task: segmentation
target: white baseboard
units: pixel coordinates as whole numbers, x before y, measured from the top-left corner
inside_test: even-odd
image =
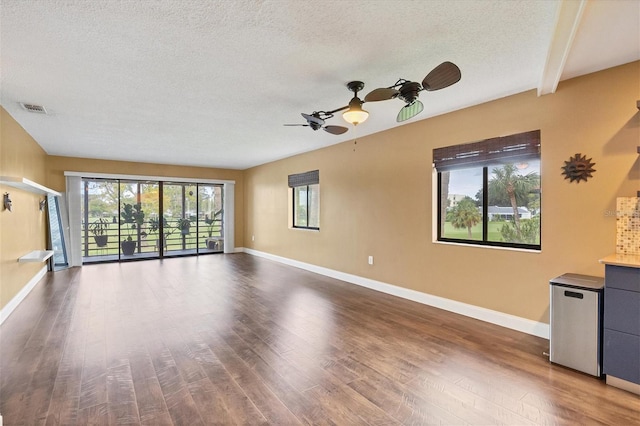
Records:
[[[549,324],[538,322],[508,314],[421,292],[366,278],[330,269],[247,248],[236,248],[236,252],[243,252],[299,268],[371,289],[462,315],[539,337],[549,339]]]
[[[46,275],[47,271],[47,267],[45,265],[35,276],[31,278],[27,284],[21,289],[19,293],[14,296],[11,300],[5,307],[0,310],[0,324],[2,324],[22,301],[32,290],[39,281]]]

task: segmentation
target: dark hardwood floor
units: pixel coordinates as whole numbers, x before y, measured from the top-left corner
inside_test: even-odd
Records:
[[[127,424],[166,425],[230,424],[317,425],[469,424],[480,425],[579,424],[640,425],[640,397],[605,385],[601,380],[549,363],[543,352],[548,350],[548,341],[244,254],[234,254],[85,266],[47,275],[0,328],[0,409],[5,425],[48,425]]]

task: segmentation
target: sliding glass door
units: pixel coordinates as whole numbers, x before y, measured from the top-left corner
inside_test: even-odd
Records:
[[[156,215],[159,208],[159,182],[120,181],[120,257],[125,259],[138,258],[153,258],[159,256],[159,246],[153,236],[152,226],[154,214]]]
[[[120,233],[119,224],[119,185],[117,180],[95,179],[82,179],[82,205],[81,209],[82,225],[82,234],[81,232],[83,262],[113,260],[119,259],[119,237]]]
[[[196,183],[82,178],[82,254],[84,263],[164,257],[222,252],[224,248],[223,200],[223,184],[200,184]]]
[[[163,230],[165,238],[164,256],[171,256],[197,253],[197,229],[198,225],[197,216],[197,192],[195,184],[187,183],[173,183],[163,183]]]
[[[198,184],[198,250],[201,252],[215,252],[224,250],[223,213],[223,189],[222,185],[212,185]]]

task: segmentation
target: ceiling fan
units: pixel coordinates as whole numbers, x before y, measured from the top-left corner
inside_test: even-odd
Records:
[[[344,133],[348,131],[347,127],[331,125],[324,125],[326,120],[333,117],[333,113],[337,111],[331,111],[327,112],[323,111],[317,111],[310,114],[301,113],[302,117],[307,121],[307,124],[286,124],[283,126],[298,126],[309,127],[315,131],[322,129],[327,132],[334,135],[339,135]]]
[[[422,103],[418,100],[419,92],[423,90],[432,91],[443,89],[456,83],[461,79],[461,73],[459,68],[451,62],[446,61],[436,67],[423,79],[422,84],[403,79],[399,79],[395,84],[389,87],[375,89],[366,95],[364,101],[367,102],[374,102],[392,99],[399,98],[405,102],[405,106],[401,109],[397,116],[396,121],[401,122],[408,120],[423,111],[424,107]]]
[[[329,111],[317,111],[310,114],[301,113],[307,124],[285,124],[285,126],[298,126],[311,127],[314,131],[321,128],[331,134],[338,135],[345,133],[349,129],[345,127],[330,125],[324,126],[325,120],[333,117],[336,112],[344,111],[343,118],[354,126],[365,121],[369,115],[368,112],[362,109],[363,102],[358,96],[358,92],[363,89],[364,83],[360,81],[347,82],[347,88],[354,93],[354,97],[350,101],[348,105]]]

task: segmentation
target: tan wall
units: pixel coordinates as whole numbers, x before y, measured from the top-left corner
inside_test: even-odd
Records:
[[[599,259],[615,251],[615,200],[617,196],[633,196],[640,187],[640,161],[635,149],[640,143],[640,115],[635,102],[640,98],[640,62],[562,82],[555,94],[538,97],[531,91],[404,126],[349,142],[250,169],[245,172],[245,246],[258,250],[537,321],[548,323],[549,279],[566,272],[603,276]],[[538,253],[432,243],[432,148],[464,143],[536,129],[541,129],[542,221],[542,251]],[[320,232],[288,229],[287,174],[320,169],[321,207]],[[578,152],[592,157],[597,171],[589,182],[571,183],[560,174],[564,161]],[[367,265],[367,255],[374,255],[375,265]]]
[[[233,170],[169,165],[159,164],[128,162],[56,156],[48,156],[47,161],[47,184],[53,189],[63,192],[65,191],[65,171],[86,172],[95,173],[177,177],[199,179],[214,179],[235,181],[235,229],[234,236],[236,246],[241,246],[243,241],[244,219],[243,211],[244,195],[243,172],[239,170]]]
[[[9,193],[13,202],[13,207],[11,213],[0,206],[0,309],[4,308],[9,301],[44,267],[45,263],[18,263],[17,259],[33,250],[46,250],[46,213],[39,210],[39,202],[44,196],[7,186],[0,185],[0,194]],[[45,184],[45,169],[46,153],[4,109],[0,107],[0,175],[21,178],[26,178],[41,184]]]

